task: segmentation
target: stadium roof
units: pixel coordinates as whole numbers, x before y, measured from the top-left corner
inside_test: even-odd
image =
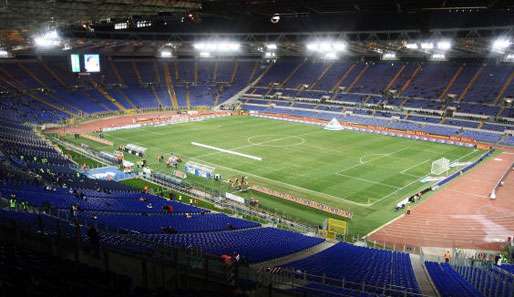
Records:
[[[259,48],[266,42],[280,43],[279,55],[305,55],[305,41],[314,38],[330,38],[343,39],[348,42],[348,55],[376,56],[386,51],[398,51],[402,56],[423,57],[428,53],[421,51],[405,51],[405,42],[430,40],[451,39],[454,43],[449,56],[462,57],[487,57],[489,40],[498,36],[514,36],[514,2],[505,0],[472,1],[444,0],[419,0],[415,1],[399,0],[380,1],[376,0],[251,0],[237,1],[215,0],[50,0],[46,1],[26,0],[0,0],[0,45],[17,55],[34,53],[32,35],[48,28],[58,28],[62,35],[67,41],[67,48],[82,51],[96,50],[105,54],[120,55],[154,55],[166,44],[173,44],[177,55],[194,55],[192,42],[208,38],[232,39],[242,43],[245,55],[252,56],[263,55]],[[116,24],[126,24],[119,28],[115,29]]]

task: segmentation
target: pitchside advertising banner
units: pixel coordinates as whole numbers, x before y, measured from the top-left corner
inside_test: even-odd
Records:
[[[239,196],[226,192],[225,197],[230,200],[243,204],[245,203],[245,199]]]

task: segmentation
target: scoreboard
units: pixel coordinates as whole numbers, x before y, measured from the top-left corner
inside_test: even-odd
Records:
[[[100,54],[82,54],[84,55],[76,54],[71,54],[70,56],[71,68],[72,72],[77,73],[96,73],[101,71],[100,62]]]

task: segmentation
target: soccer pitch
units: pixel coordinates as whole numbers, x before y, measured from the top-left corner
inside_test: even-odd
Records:
[[[192,161],[211,166],[226,179],[235,176],[246,175],[251,183],[261,184],[279,191],[293,193],[300,197],[314,200],[333,206],[354,211],[354,219],[378,215],[365,230],[375,227],[394,217],[391,209],[401,199],[427,185],[419,180],[429,174],[432,161],[444,157],[452,161],[465,162],[478,158],[483,152],[474,149],[450,145],[412,140],[402,138],[349,131],[328,131],[318,126],[244,116],[222,118],[165,126],[123,130],[106,133],[104,137],[114,142],[115,146],[131,143],[147,147],[146,158],[151,168],[165,172],[170,172],[163,163],[158,163],[157,156],[161,154],[169,156],[173,153],[182,156],[185,161]],[[268,205],[273,208],[296,208],[289,203],[275,201]],[[383,208],[387,208],[387,216],[379,215]]]

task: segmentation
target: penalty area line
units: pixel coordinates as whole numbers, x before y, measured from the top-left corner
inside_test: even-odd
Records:
[[[191,142],[192,145],[217,151],[230,154],[239,156],[251,159],[253,160],[262,161],[262,158],[260,157],[255,156],[237,152],[235,151],[225,149],[212,146],[195,142]]]

